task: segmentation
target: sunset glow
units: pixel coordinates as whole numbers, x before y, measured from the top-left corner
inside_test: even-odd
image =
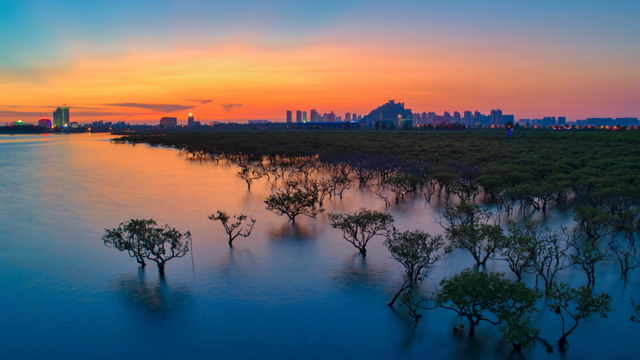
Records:
[[[497,107],[520,118],[564,116],[571,120],[600,116],[637,117],[640,110],[640,23],[636,20],[640,6],[635,2],[620,1],[616,6],[599,2],[515,4],[503,0],[481,4],[463,1],[439,3],[377,1],[365,7],[363,1],[315,2],[277,1],[268,6],[256,1],[239,1],[234,5],[213,5],[198,1],[172,2],[158,10],[151,2],[117,2],[111,7],[67,0],[54,3],[39,0],[39,6],[10,0],[9,11],[0,15],[0,38],[5,45],[0,50],[0,119],[5,123],[19,118],[33,122],[65,103],[72,109],[72,121],[89,122],[99,120],[155,123],[163,116],[174,116],[184,122],[190,111],[201,121],[263,119],[283,121],[286,110],[297,110],[364,114],[391,99],[403,102],[414,111],[489,111]],[[21,28],[25,31],[5,31],[9,28]],[[459,15],[461,6],[468,10]]]

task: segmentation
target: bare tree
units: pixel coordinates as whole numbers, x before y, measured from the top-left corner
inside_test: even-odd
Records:
[[[545,284],[545,291],[547,293],[554,283],[557,273],[571,266],[567,253],[570,247],[568,239],[570,239],[566,232],[566,228],[553,229],[545,227],[539,238],[536,242],[533,251],[532,260],[529,267],[525,269],[526,272],[536,274],[536,285],[539,278],[542,278]]]
[[[245,228],[241,228],[243,222],[249,218],[241,213],[238,215],[233,214],[233,219],[236,219],[235,223],[228,223],[231,217],[225,212],[217,210],[217,214],[213,214],[207,217],[213,221],[220,221],[224,227],[226,232],[229,237],[229,245],[232,246],[232,242],[239,236],[247,238],[246,237],[250,236],[252,230],[256,222],[256,220],[252,218],[249,219],[249,223]]]

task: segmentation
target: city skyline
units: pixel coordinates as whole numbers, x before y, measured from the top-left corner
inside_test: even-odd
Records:
[[[592,117],[636,117],[640,115],[640,71],[636,65],[640,59],[640,24],[634,19],[640,8],[637,2],[538,2],[526,5],[503,1],[483,2],[459,1],[437,4],[414,1],[376,2],[376,7],[362,1],[294,2],[282,0],[269,4],[244,0],[230,4],[178,3],[157,7],[121,2],[90,5],[70,0],[26,3],[11,0],[1,16],[1,27],[0,72],[4,78],[0,86],[0,121],[33,120],[50,115],[49,108],[65,104],[74,109],[74,120],[85,123],[98,120],[140,123],[195,112],[203,121],[266,118],[282,122],[285,109],[293,108],[364,114],[388,99],[402,99],[412,110],[444,112],[487,111],[498,108],[519,118],[541,118],[550,114],[562,114],[570,121]],[[8,31],[28,25],[29,31]]]

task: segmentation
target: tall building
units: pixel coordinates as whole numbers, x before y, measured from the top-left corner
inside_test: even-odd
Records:
[[[53,126],[57,127],[61,127],[68,126],[70,121],[69,118],[69,108],[65,106],[63,107],[58,107],[53,113]]]
[[[189,112],[188,121],[188,127],[193,127],[194,125],[194,117],[191,112],[190,114]]]
[[[307,112],[305,111],[303,111],[302,116],[302,120],[305,124],[307,121]]]
[[[286,122],[288,123],[292,123],[292,112],[291,110],[287,110],[286,113]]]
[[[358,120],[357,115],[358,114],[354,113],[352,115],[352,120],[354,121]]]
[[[456,123],[460,124],[461,122],[461,116],[459,112],[458,111],[454,111],[453,120],[454,123]]]
[[[503,125],[502,118],[502,110],[498,110],[492,110],[491,113],[491,125],[494,125],[499,126]]]
[[[471,111],[465,111],[464,114],[464,124],[467,126],[473,126],[474,120],[473,121],[473,116]]]
[[[351,113],[347,112],[345,115],[345,121],[351,121]]]
[[[299,110],[297,110],[296,113],[296,123],[301,123],[302,121],[302,112]]]
[[[566,117],[562,116],[560,116],[559,118],[558,116],[557,123],[558,125],[565,126],[566,124]]]
[[[310,112],[310,120],[311,122],[315,122],[319,121],[318,117],[318,113],[317,110],[313,109]]]

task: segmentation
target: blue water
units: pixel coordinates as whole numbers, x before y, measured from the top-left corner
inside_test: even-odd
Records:
[[[451,332],[453,326],[462,322],[447,310],[425,311],[416,327],[402,306],[393,310],[386,305],[401,283],[401,269],[377,238],[370,245],[366,261],[328,224],[327,213],[353,211],[360,207],[384,210],[384,202],[356,188],[347,191],[343,200],[333,199],[325,203],[326,211],[316,219],[299,218],[295,227],[285,219],[265,210],[263,202],[271,189],[267,181],[257,181],[249,192],[233,166],[186,160],[177,150],[112,144],[107,135],[46,136],[0,136],[0,359],[83,359],[144,358],[167,359],[445,359],[544,358],[597,359],[637,358],[636,340],[640,332],[640,324],[630,323],[630,298],[640,298],[637,270],[621,281],[616,261],[599,265],[595,290],[612,294],[616,310],[608,319],[595,318],[583,322],[569,338],[569,351],[548,355],[539,347],[515,356],[494,326],[481,325],[474,339]],[[101,242],[103,231],[131,218],[152,218],[193,234],[194,265],[189,256],[169,261],[163,280],[152,263],[141,271],[134,260]],[[400,230],[420,228],[432,233],[443,232],[434,221],[443,204],[426,204],[418,197],[389,208]],[[206,218],[217,210],[254,215],[258,222],[250,238],[238,238],[231,250],[220,224]],[[458,250],[441,262],[420,289],[427,294],[442,279],[474,264],[470,256]],[[560,319],[541,305],[541,311],[532,317],[542,336],[554,343],[560,336]],[[553,209],[547,215],[535,214],[552,225],[572,224],[566,212]],[[586,284],[586,276],[575,270],[566,270],[559,278],[576,286]],[[492,262],[488,270],[509,272],[504,263]],[[534,286],[533,277],[524,280]]]

